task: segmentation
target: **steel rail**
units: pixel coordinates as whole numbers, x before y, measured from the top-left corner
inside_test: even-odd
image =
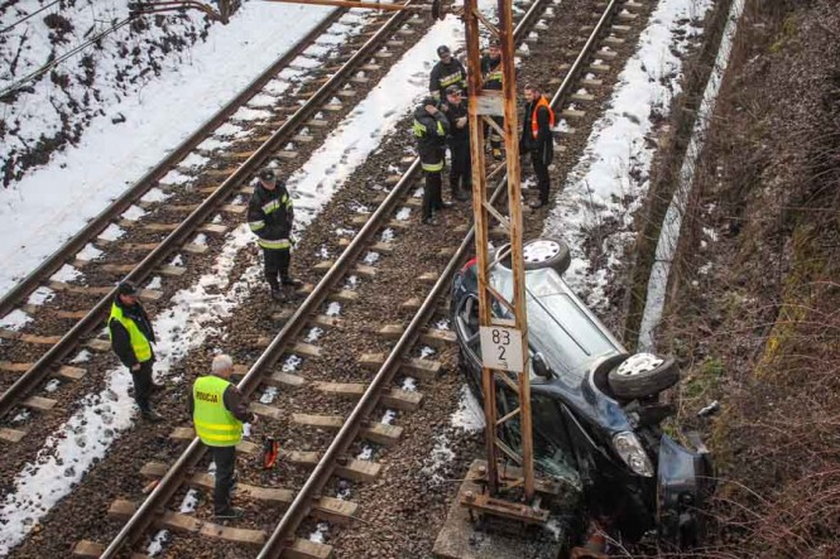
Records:
[[[302,125],[350,75],[358,64],[371,54],[389,33],[407,17],[408,13],[398,12],[386,21],[380,29],[364,43],[354,55],[334,74],[250,156],[174,230],[159,244],[126,276],[125,280],[139,283],[161,265],[176,248],[184,243],[232,192],[237,186],[251,176],[271,155],[281,145],[288,141],[289,135]],[[77,344],[80,339],[103,320],[116,292],[116,287],[104,297],[54,345],[44,354],[0,396],[0,418],[8,414],[21,399],[38,385],[48,375],[53,364],[66,356]],[[409,4],[414,0],[408,0],[405,4]]]
[[[289,544],[301,522],[308,515],[315,497],[319,495],[333,473],[337,459],[344,454],[357,436],[362,424],[378,404],[383,390],[392,380],[399,367],[401,361],[418,339],[421,329],[428,321],[433,313],[437,300],[449,283],[452,274],[463,260],[473,241],[475,230],[474,225],[464,238],[456,252],[450,260],[418,310],[354,408],[308,478],[287,509],[259,554],[257,559],[278,558]],[[544,8],[542,1],[536,0],[514,29],[514,39],[517,44],[521,42],[526,31]],[[494,203],[506,191],[507,179],[506,173],[498,182],[490,201]],[[501,164],[493,174],[502,173],[506,166]],[[420,163],[416,158],[414,165]]]
[[[379,402],[382,392],[392,380],[399,367],[401,360],[416,342],[422,328],[432,316],[438,299],[448,285],[451,276],[464,259],[474,239],[475,231],[474,225],[468,233],[397,342],[333,440],[288,508],[258,555],[258,559],[277,559],[290,543],[299,525],[309,513],[315,498],[320,494],[333,472],[337,459],[344,454],[357,436],[363,420],[369,416]],[[616,6],[618,0],[611,0],[568,73],[552,97],[551,105],[554,109],[567,94],[573,82],[572,77],[579,69]],[[507,178],[506,173],[498,182],[490,199],[493,204],[506,192]],[[514,31],[515,40],[519,42],[526,21],[524,17]],[[536,8],[537,2],[532,7],[526,17]],[[497,170],[502,171],[506,165],[501,165]]]
[[[238,387],[246,398],[259,386],[263,374],[276,363],[307,321],[308,317],[326,300],[331,290],[351,267],[372,236],[394,210],[400,198],[405,195],[413,177],[420,166],[418,159],[410,167],[336,261],[277,334],[263,353],[239,382]],[[189,470],[193,468],[207,449],[198,438],[194,438],[189,445],[111,542],[100,558],[115,558],[123,546],[133,542],[134,538],[140,537],[174,494],[185,478]],[[369,55],[365,47],[379,39],[384,33],[405,18],[401,12],[390,18],[380,30],[346,63],[345,68],[355,67],[355,62]],[[324,97],[331,92],[326,88],[331,79],[314,96]],[[279,129],[272,138],[281,134]],[[256,152],[248,161],[256,157]]]
[[[148,191],[174,166],[192,151],[254,95],[283,68],[288,65],[344,14],[346,10],[338,9],[333,11],[264,72],[247,86],[235,97],[133,185],[90,221],[79,231],[10,290],[0,298],[0,317],[4,316],[21,304],[23,299],[27,296],[103,230],[119,215],[129,208],[134,202]]]

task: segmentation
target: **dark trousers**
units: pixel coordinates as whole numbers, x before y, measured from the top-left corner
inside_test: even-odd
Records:
[[[230,507],[230,494],[233,484],[233,480],[235,465],[235,446],[214,447],[210,447],[216,467],[214,493],[213,497],[215,512],[219,513],[223,512]]]
[[[542,150],[534,150],[531,154],[532,163],[537,179],[537,185],[539,192],[539,198],[542,203],[547,203],[549,198],[550,180],[548,166],[544,161]]]
[[[273,249],[263,248],[265,278],[273,290],[279,289],[280,285],[278,279],[288,278],[289,274],[290,258],[290,249]]]
[[[467,192],[471,192],[471,161],[469,147],[469,143],[463,144],[454,144],[450,146],[451,158],[451,165],[449,179],[452,193],[454,196],[461,186]]]
[[[140,364],[140,368],[136,371],[130,370],[133,379],[134,389],[134,399],[141,411],[145,412],[150,409],[149,398],[151,393],[152,383],[152,367],[153,361],[149,360]]]
[[[434,211],[442,208],[442,199],[441,195],[442,179],[442,171],[424,171],[425,175],[425,185],[423,199],[422,217],[425,219],[431,217]]]

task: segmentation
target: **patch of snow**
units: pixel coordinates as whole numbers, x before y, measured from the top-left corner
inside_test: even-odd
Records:
[[[411,212],[411,208],[407,207],[401,207],[394,217],[399,221],[405,221],[410,219]]]
[[[607,284],[613,276],[612,265],[622,260],[624,250],[623,241],[634,226],[633,217],[644,201],[649,185],[649,171],[655,150],[644,141],[653,128],[652,118],[667,115],[674,95],[679,92],[682,63],[681,56],[699,32],[688,24],[693,16],[703,17],[712,4],[711,0],[688,2],[681,0],[660,0],[650,18],[650,23],[640,35],[639,47],[621,72],[611,98],[610,107],[594,125],[582,157],[570,173],[544,226],[542,235],[564,238],[572,250],[572,262],[564,277],[572,289],[583,296],[596,312],[605,305]],[[607,267],[597,267],[582,250],[594,232],[601,236],[601,223],[608,219],[619,223],[617,231],[603,239],[600,249],[608,254]]]
[[[472,393],[468,386],[465,384],[461,387],[458,405],[458,410],[453,413],[450,418],[450,424],[454,427],[458,428],[466,432],[476,432],[482,430],[485,424],[483,408],[479,402]]]
[[[367,444],[365,444],[362,449],[362,451],[358,454],[356,458],[360,460],[370,461],[373,457],[374,451],[373,447]]]
[[[304,339],[305,343],[312,343],[316,341],[323,335],[324,331],[323,329],[317,326],[313,326],[308,332]]]
[[[268,405],[272,403],[280,392],[276,386],[268,386],[265,390],[259,399],[260,403]]]
[[[64,264],[56,273],[52,275],[50,279],[56,281],[68,283],[72,282],[84,274],[76,268],[68,264]]]
[[[86,349],[81,349],[77,354],[70,362],[72,364],[77,364],[86,362],[90,360],[91,355],[92,355],[90,351]]]
[[[161,276],[155,276],[146,284],[146,289],[153,290],[159,290],[162,286],[162,280]]]
[[[0,327],[11,330],[18,330],[33,320],[31,316],[21,309],[15,309],[0,319]]]
[[[352,275],[347,277],[344,285],[344,289],[354,290],[357,289],[361,282],[360,281],[357,275]]]
[[[169,263],[171,265],[180,267],[184,265],[184,259],[182,254],[176,254]]]
[[[107,241],[114,241],[119,239],[124,235],[125,231],[116,224],[112,223],[105,229],[100,233],[99,238],[103,239]]]
[[[319,522],[317,525],[315,530],[309,534],[308,540],[313,542],[323,544],[326,542],[326,536],[329,531],[329,524],[325,522]]]
[[[397,416],[396,411],[391,409],[387,409],[380,421],[381,424],[392,425],[395,420]]]
[[[429,346],[423,346],[424,347],[421,347],[419,356],[422,360],[436,354],[436,350],[433,348]]]
[[[98,248],[91,243],[88,243],[83,249],[76,254],[76,258],[81,260],[90,261],[98,259],[104,252]]]
[[[287,356],[281,368],[282,372],[290,373],[298,369],[298,367],[303,363],[303,359],[297,355],[292,354]]]
[[[434,329],[441,330],[446,330],[446,331],[450,330],[450,319],[447,317],[438,320],[434,325]]]
[[[405,377],[401,385],[401,389],[406,391],[413,392],[417,391],[417,380],[413,377]]]
[[[380,238],[381,242],[386,243],[392,242],[395,238],[395,230],[389,227],[382,231]]]
[[[338,316],[341,311],[341,305],[339,302],[333,301],[328,304],[325,314],[328,316]]]
[[[380,253],[373,251],[368,251],[363,259],[363,263],[370,266],[375,265],[379,261],[380,257]]]
[[[49,393],[55,392],[61,385],[61,381],[59,379],[53,378],[45,384],[44,390]]]
[[[201,245],[207,245],[207,237],[205,233],[201,233],[197,234],[193,241],[194,244]]]

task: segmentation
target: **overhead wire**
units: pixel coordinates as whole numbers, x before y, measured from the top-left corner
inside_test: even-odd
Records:
[[[109,34],[121,28],[132,21],[136,16],[132,15],[100,32],[95,35],[90,39],[30,73],[0,91],[0,98],[18,89],[24,84],[34,79],[39,77],[57,65],[92,45]]]
[[[12,29],[18,25],[24,22],[54,5],[62,1],[60,0],[54,0],[54,1],[25,16],[17,21],[6,27],[2,29],[0,29],[0,33],[4,33]]]

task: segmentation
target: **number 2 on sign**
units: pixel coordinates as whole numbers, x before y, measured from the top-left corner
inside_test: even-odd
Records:
[[[482,326],[480,330],[480,336],[483,366],[488,368],[513,372],[523,372],[521,335],[520,331],[514,328],[495,326]]]

